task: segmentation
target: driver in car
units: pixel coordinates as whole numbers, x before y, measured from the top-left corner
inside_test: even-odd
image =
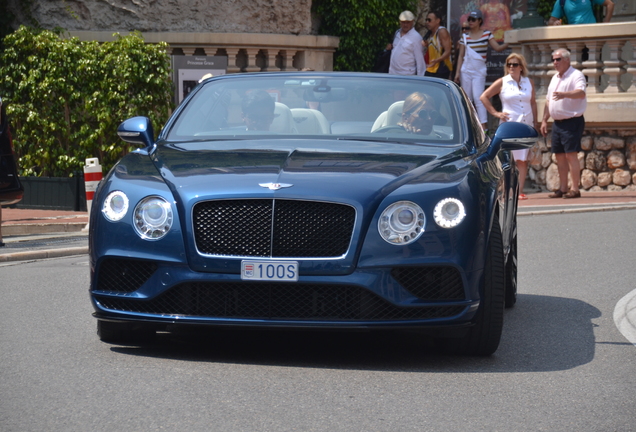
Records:
[[[402,122],[397,124],[409,132],[414,134],[429,135],[433,132],[433,127],[440,114],[435,110],[435,103],[429,95],[419,92],[415,92],[408,96],[404,101],[402,113]]]
[[[243,119],[248,131],[268,131],[275,117],[274,111],[275,109],[275,103],[271,96],[266,92],[262,90],[254,90],[248,94],[246,98],[242,102],[242,113]]]

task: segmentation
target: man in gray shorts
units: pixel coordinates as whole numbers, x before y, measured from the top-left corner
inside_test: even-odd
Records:
[[[543,117],[540,129],[543,136],[547,136],[547,121],[551,116],[554,120],[552,128],[552,151],[556,157],[560,183],[560,188],[548,196],[552,198],[579,198],[580,168],[578,153],[581,149],[581,138],[584,131],[585,123],[583,115],[587,105],[585,89],[586,85],[585,75],[570,66],[570,52],[560,47],[552,53],[552,60],[557,73],[553,76],[548,89]],[[568,191],[568,171],[572,179],[572,189]]]

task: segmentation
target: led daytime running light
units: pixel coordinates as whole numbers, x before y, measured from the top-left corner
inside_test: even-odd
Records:
[[[447,198],[442,200],[435,206],[434,213],[434,220],[441,228],[452,228],[460,224],[464,219],[466,215],[464,206],[462,202],[455,198]]]

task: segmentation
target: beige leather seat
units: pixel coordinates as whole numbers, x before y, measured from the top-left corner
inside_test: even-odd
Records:
[[[291,111],[286,105],[275,101],[274,119],[271,125],[269,130],[272,132],[281,133],[296,133],[292,116]]]
[[[330,134],[330,125],[324,114],[317,110],[305,108],[293,108],[291,112],[296,130],[300,134]]]
[[[371,132],[382,127],[389,126],[395,126],[401,121],[402,115],[402,110],[404,101],[399,101],[392,104],[388,109],[388,110],[380,114],[374,123]]]

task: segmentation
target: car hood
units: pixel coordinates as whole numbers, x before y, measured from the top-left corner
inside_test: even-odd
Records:
[[[457,166],[449,170],[448,166],[468,155],[464,146],[445,147],[381,142],[330,140],[252,140],[202,142],[159,145],[153,155],[153,159],[164,180],[172,190],[178,202],[188,208],[195,202],[210,199],[253,197],[299,198],[356,203],[380,200],[402,185],[409,183],[456,181]]]

